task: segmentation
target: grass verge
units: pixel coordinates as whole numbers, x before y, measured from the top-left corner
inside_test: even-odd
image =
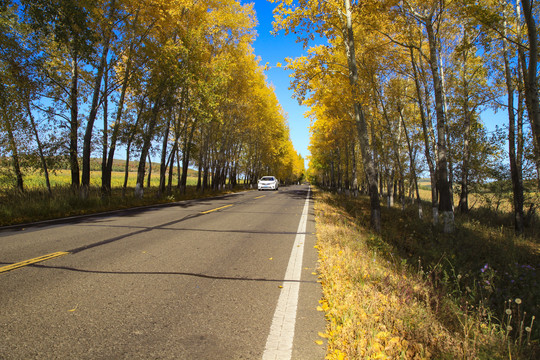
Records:
[[[319,257],[319,276],[324,291],[319,310],[324,311],[327,321],[327,332],[323,335],[328,341],[327,359],[535,359],[539,357],[538,326],[533,319],[538,316],[540,288],[536,274],[540,258],[539,243],[533,238],[516,238],[499,228],[495,229],[478,222],[457,218],[457,229],[454,234],[446,235],[427,220],[418,220],[415,210],[383,209],[383,233],[376,235],[369,232],[369,206],[367,198],[355,198],[319,191],[315,191],[315,204]]]
[[[134,197],[134,188],[130,188],[122,195],[122,188],[114,188],[110,196],[104,197],[99,187],[91,187],[88,196],[84,199],[80,197],[78,192],[71,190],[69,186],[56,186],[53,190],[53,195],[49,196],[46,190],[40,189],[27,190],[23,193],[12,191],[5,193],[0,193],[0,226],[6,226],[80,215],[84,215],[109,211],[132,208],[142,206],[160,204],[186,200],[216,196],[243,190],[240,186],[236,189],[229,189],[217,191],[207,190],[203,192],[198,191],[194,185],[187,185],[185,193],[175,188],[170,194],[158,196],[158,187],[145,188],[143,199]]]

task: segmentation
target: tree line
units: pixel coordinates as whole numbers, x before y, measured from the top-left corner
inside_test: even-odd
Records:
[[[380,210],[381,196],[386,195],[390,206],[396,196],[404,207],[407,189],[417,203],[422,218],[418,181],[420,174],[429,172],[433,222],[443,221],[445,233],[454,230],[454,211],[469,212],[469,193],[489,180],[510,179],[516,232],[521,233],[537,207],[540,184],[540,114],[538,84],[538,3],[530,0],[493,0],[480,2],[469,0],[339,0],[333,1],[311,0],[273,0],[277,5],[274,30],[296,35],[307,51],[307,55],[288,60],[288,68],[294,71],[295,96],[309,106],[312,119],[310,173],[312,180],[329,187],[350,190],[364,189],[371,197],[371,225],[377,231],[381,230]],[[494,132],[489,132],[479,116],[486,109],[507,111],[508,117],[506,125]],[[525,203],[524,191],[527,180],[534,182],[531,196]],[[459,192],[459,203],[454,210],[454,191]]]
[[[113,159],[125,148],[126,170],[131,157],[138,160],[136,195],[143,196],[145,174],[152,153],[159,157],[160,193],[170,192],[173,185],[185,191],[188,166],[198,169],[198,186],[201,190],[237,184],[240,179],[252,184],[262,175],[273,174],[283,181],[297,181],[304,175],[303,159],[295,150],[290,139],[286,116],[266,78],[252,47],[255,36],[256,17],[252,5],[243,5],[237,0],[190,1],[186,0],[0,0],[0,157],[3,163],[1,177],[13,182],[19,191],[24,191],[24,173],[38,168],[42,170],[50,193],[49,171],[68,162],[71,175],[71,187],[83,197],[88,196],[91,156],[101,157],[101,188],[104,195],[110,194]],[[174,180],[174,167],[181,169]]]

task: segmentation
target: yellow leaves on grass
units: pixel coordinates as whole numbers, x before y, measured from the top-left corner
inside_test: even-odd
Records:
[[[440,346],[440,342],[430,341],[434,334],[441,334],[442,338],[449,339],[448,334],[422,302],[414,299],[407,300],[401,290],[405,289],[419,296],[421,285],[411,276],[406,276],[390,266],[367,247],[362,234],[352,226],[341,225],[343,217],[335,217],[336,209],[320,201],[315,204],[317,216],[317,247],[319,251],[319,276],[323,289],[323,296],[317,309],[324,313],[327,323],[326,333],[318,335],[327,339],[328,348],[326,358],[331,360],[340,359],[429,359],[434,351],[428,347]],[[449,349],[436,348],[439,353]]]
[[[339,350],[335,350],[333,355],[335,356],[334,359],[338,360],[342,360],[346,359],[346,357],[345,353],[344,353]]]
[[[375,337],[379,340],[383,340],[383,341],[389,337],[390,335],[391,334],[387,331],[382,331],[378,333],[377,333]]]

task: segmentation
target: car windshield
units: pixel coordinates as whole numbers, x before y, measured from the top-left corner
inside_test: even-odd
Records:
[[[261,180],[264,181],[274,181],[274,177],[268,176],[264,177],[262,177]]]

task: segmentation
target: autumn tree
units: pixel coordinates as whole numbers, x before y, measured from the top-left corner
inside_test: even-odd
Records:
[[[315,34],[327,40],[334,46],[344,52],[346,56],[344,65],[347,70],[351,103],[360,146],[364,170],[367,177],[371,208],[371,226],[376,231],[381,231],[381,223],[377,168],[375,164],[372,151],[366,114],[362,101],[357,56],[359,36],[368,36],[359,30],[363,24],[357,14],[366,14],[376,10],[375,4],[370,2],[359,2],[347,0],[334,2],[311,0],[297,3],[287,1],[272,1],[278,3],[275,13],[275,22],[274,27],[276,31],[284,30],[285,34],[294,33],[298,35],[299,39],[307,48],[310,40],[314,40]]]
[[[90,109],[87,121],[83,143],[82,166],[82,178],[81,180],[82,190],[81,194],[84,199],[88,196],[88,189],[90,185],[90,164],[92,140],[94,125],[98,112],[98,108],[102,93],[101,91],[103,78],[106,68],[108,60],[107,60],[113,35],[114,25],[117,21],[116,19],[117,9],[117,0],[111,0],[102,4],[100,11],[102,15],[98,20],[98,28],[94,31],[101,40],[99,46],[101,49],[101,53],[98,59],[96,59],[95,74],[92,91],[92,100],[90,105]],[[97,41],[94,46],[97,47]]]
[[[80,179],[78,141],[79,131],[80,75],[81,61],[88,61],[94,50],[95,33],[90,26],[90,14],[93,13],[91,3],[86,1],[79,2],[65,1],[25,1],[21,2],[24,7],[25,19],[36,32],[45,37],[50,37],[47,47],[41,51],[49,51],[49,84],[56,100],[58,95],[63,96],[61,111],[68,110],[69,114],[68,120],[69,124],[69,155],[71,171],[71,182],[73,188],[78,188],[80,184]],[[57,52],[67,54],[67,64],[64,57]]]
[[[534,154],[537,171],[537,179],[538,189],[540,189],[540,93],[538,87],[538,58],[539,54],[538,45],[538,32],[533,5],[535,1],[527,0],[521,0],[527,32],[528,46],[528,59],[522,53],[520,54],[522,70],[524,75],[525,95],[525,100],[533,134],[534,144]]]
[[[104,115],[104,129],[102,177],[102,193],[106,195],[110,194],[111,188],[111,176],[116,150],[121,134],[122,125],[127,123],[125,113],[130,94],[129,90],[134,78],[133,73],[138,64],[136,54],[144,39],[153,25],[152,23],[144,24],[138,19],[142,8],[138,7],[125,9],[126,15],[124,25],[124,35],[122,41],[116,42],[115,51],[121,54],[115,63],[111,67],[115,70],[112,76],[119,87],[115,89],[118,93],[116,104],[116,113],[113,119],[112,129],[109,129],[108,114]],[[107,92],[105,92],[105,98],[111,95]],[[139,64],[143,64],[144,60],[140,59]]]
[[[21,139],[19,137],[20,131],[24,126],[24,108],[22,105],[22,99],[18,97],[17,88],[22,90],[30,86],[28,76],[24,69],[24,64],[27,62],[23,55],[30,55],[21,44],[20,28],[16,15],[12,9],[1,7],[0,12],[0,108],[0,144],[7,150],[3,156],[9,155],[11,159],[11,166],[15,175],[16,181],[16,187],[20,192],[24,192],[24,187],[23,176],[21,167],[20,146]]]
[[[444,220],[444,232],[452,232],[454,227],[453,210],[448,170],[448,149],[446,128],[447,118],[444,95],[443,81],[441,75],[440,47],[442,35],[442,30],[447,10],[447,5],[445,1],[435,0],[426,2],[404,1],[392,10],[398,16],[403,17],[404,25],[413,24],[418,24],[421,28],[418,34],[425,38],[427,46],[427,51],[423,52],[421,47],[415,46],[419,50],[429,66],[435,102],[437,151],[436,168],[436,184],[439,197],[438,209]],[[405,46],[412,46],[411,43]]]
[[[512,186],[514,218],[514,225],[517,233],[521,233],[524,229],[526,216],[524,212],[524,185],[523,176],[525,156],[526,128],[524,124],[524,112],[523,105],[524,99],[531,124],[532,150],[536,152],[534,129],[534,108],[534,96],[527,92],[527,87],[531,90],[531,86],[526,85],[527,79],[531,74],[527,68],[526,45],[523,34],[526,28],[521,15],[521,9],[519,1],[514,4],[503,1],[496,1],[485,4],[478,4],[468,1],[464,1],[464,11],[469,22],[481,29],[485,56],[494,70],[495,84],[504,84],[504,87],[492,86],[499,91],[493,102],[495,108],[506,108],[508,115],[508,148],[510,175]],[[535,209],[534,200],[529,209],[529,215]],[[534,40],[532,48],[534,53]],[[534,18],[530,19],[534,24]],[[535,154],[532,159],[536,159]]]
[[[33,37],[31,29],[20,19],[17,5],[10,6],[0,7],[1,16],[0,47],[1,76],[2,78],[0,96],[3,129],[6,133],[8,142],[6,146],[11,152],[11,160],[14,171],[18,190],[23,191],[23,167],[41,167],[48,193],[51,194],[51,187],[49,179],[49,164],[52,160],[47,158],[47,145],[45,140],[46,129],[39,124],[34,113],[37,108],[35,102],[42,88],[42,73],[39,69],[42,65],[43,53],[34,51],[35,46],[39,46],[41,39],[37,37]]]
[[[46,136],[57,147],[50,150],[69,159],[72,189],[80,189],[79,195],[86,197],[90,186],[91,157],[101,152],[102,196],[111,194],[111,174],[118,147],[123,146],[126,152],[124,195],[127,189],[130,158],[138,157],[136,196],[143,196],[151,174],[151,158],[160,153],[159,194],[172,191],[175,168],[177,172],[176,186],[182,191],[186,191],[189,166],[200,166],[201,189],[236,185],[242,176],[253,184],[261,174],[273,173],[284,182],[299,181],[303,175],[303,160],[295,151],[290,138],[287,118],[264,74],[264,69],[253,52],[256,21],[253,6],[236,0],[195,2],[185,0],[163,1],[102,0],[97,2],[81,1],[22,1],[21,12],[14,2],[2,2],[2,41],[1,144],[0,151],[11,160],[19,188],[23,188],[20,154],[27,156],[36,142],[45,172],[48,161],[39,136]],[[23,27],[32,41],[16,41]],[[41,60],[23,68],[34,57]],[[78,163],[82,161],[82,178]],[[39,123],[47,125],[38,129]]]

